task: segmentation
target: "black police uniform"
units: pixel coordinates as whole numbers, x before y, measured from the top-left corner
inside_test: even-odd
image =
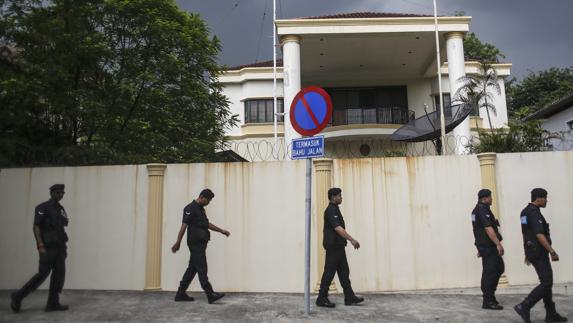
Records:
[[[329,203],[324,213],[323,246],[326,252],[324,272],[321,280],[320,289],[318,297],[327,297],[329,287],[334,277],[337,272],[339,280],[344,292],[345,299],[350,299],[355,297],[349,277],[349,268],[345,251],[347,241],[336,232],[335,228],[339,226],[345,229],[345,222],[337,204]]]
[[[492,213],[489,205],[482,203],[478,203],[472,212],[472,223],[475,240],[475,245],[481,256],[482,260],[482,267],[481,288],[483,295],[484,306],[493,303],[497,304],[495,293],[499,280],[505,269],[504,262],[498,251],[496,246],[486,233],[486,227],[492,227],[499,241],[503,240],[498,228],[500,226],[499,222]]]
[[[555,312],[555,305],[552,299],[553,274],[548,252],[539,242],[536,236],[538,234],[543,234],[551,245],[549,225],[540,211],[539,207],[533,204],[529,204],[520,214],[521,226],[523,238],[525,254],[526,258],[534,267],[541,283],[534,288],[526,298],[522,304],[528,309],[532,308],[542,298],[548,313]]]
[[[208,279],[207,273],[208,269],[206,255],[207,244],[210,239],[209,222],[204,207],[193,201],[184,208],[183,213],[183,218],[182,222],[187,224],[187,243],[191,254],[188,266],[180,282],[179,291],[182,292],[186,291],[196,274],[198,274],[200,283],[203,290],[209,295],[213,294],[213,289]]]
[[[66,244],[68,237],[65,231],[64,227],[68,225],[68,217],[66,211],[60,203],[52,199],[37,206],[35,210],[34,226],[38,226],[40,230],[43,243],[46,249],[46,253],[41,253],[39,257],[39,268],[38,273],[31,278],[22,288],[13,294],[13,297],[20,301],[40,286],[52,271],[49,289],[49,293],[47,307],[59,305],[59,295],[62,291],[65,279],[65,260],[67,256],[67,248]]]

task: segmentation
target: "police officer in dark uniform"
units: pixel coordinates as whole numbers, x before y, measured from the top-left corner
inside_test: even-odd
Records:
[[[204,207],[207,206],[214,197],[214,193],[209,189],[205,189],[200,193],[199,197],[185,207],[183,211],[183,216],[182,225],[178,234],[177,241],[172,248],[173,254],[179,250],[181,241],[186,230],[187,232],[187,243],[191,254],[188,266],[184,274],[177,292],[175,296],[175,301],[193,301],[194,299],[185,293],[195,275],[198,274],[200,283],[207,296],[209,305],[226,295],[223,293],[218,293],[214,292],[207,275],[208,265],[207,267],[206,250],[210,236],[209,229],[218,232],[228,237],[230,232],[220,228],[209,222]]]
[[[539,300],[543,299],[546,311],[546,322],[567,322],[568,320],[557,312],[552,297],[553,273],[549,257],[554,261],[559,261],[559,256],[552,247],[552,242],[550,236],[549,226],[539,209],[546,207],[547,201],[547,191],[542,188],[536,188],[531,191],[531,201],[520,214],[521,226],[524,244],[525,256],[525,263],[528,265],[532,264],[539,278],[540,284],[533,289],[523,302],[514,306],[514,310],[520,315],[525,322],[530,322],[530,310]]]
[[[483,300],[482,309],[501,310],[504,308],[498,302],[495,297],[495,293],[499,280],[505,269],[503,258],[504,249],[501,243],[502,237],[498,230],[499,222],[495,217],[490,208],[492,201],[492,195],[490,190],[484,188],[478,192],[478,202],[472,212],[472,220],[473,232],[475,239],[475,245],[478,251],[478,257],[482,257],[482,265],[481,288],[483,295]]]
[[[68,310],[69,306],[60,304],[59,299],[59,295],[63,288],[65,277],[65,260],[67,256],[67,248],[66,243],[68,240],[64,227],[68,225],[68,217],[66,211],[59,202],[64,196],[64,184],[55,184],[50,187],[50,200],[40,204],[35,208],[35,213],[33,230],[36,241],[39,254],[39,268],[38,273],[31,278],[22,288],[11,295],[11,307],[14,312],[19,312],[21,307],[21,303],[24,298],[39,287],[52,272],[51,277],[47,304],[45,308],[45,312]]]
[[[329,204],[324,213],[323,246],[326,252],[324,272],[321,281],[319,294],[315,305],[331,308],[336,306],[328,300],[328,290],[336,272],[338,274],[339,280],[344,292],[345,301],[345,305],[351,305],[363,302],[365,298],[356,296],[352,289],[349,277],[349,268],[345,251],[347,240],[351,242],[355,249],[361,248],[359,242],[353,238],[346,232],[344,219],[338,206],[342,203],[342,192],[340,188],[332,188],[328,190]]]

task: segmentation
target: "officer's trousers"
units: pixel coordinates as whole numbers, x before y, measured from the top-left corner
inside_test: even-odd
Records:
[[[500,256],[496,247],[489,247],[485,248],[479,248],[482,259],[482,265],[481,288],[483,295],[483,303],[489,303],[495,301],[495,292],[497,288],[499,280],[505,269],[503,258]]]
[[[187,289],[194,278],[197,273],[198,275],[200,284],[203,290],[208,294],[212,294],[213,290],[207,275],[208,269],[206,256],[206,252],[207,242],[198,243],[189,245],[189,249],[191,254],[188,266],[180,282],[179,291],[183,292]]]
[[[41,253],[39,257],[39,266],[38,273],[33,276],[22,288],[15,293],[15,297],[21,300],[39,287],[52,272],[49,287],[48,305],[54,305],[59,304],[59,295],[62,291],[65,279],[65,260],[67,256],[67,251],[65,246],[61,246],[59,247],[47,248],[45,253]]]
[[[526,298],[524,304],[529,308],[533,307],[542,298],[546,308],[550,309],[555,307],[552,298],[553,273],[548,253],[543,252],[539,257],[529,260],[534,267],[539,278],[540,284],[535,287]]]
[[[345,298],[351,298],[354,294],[349,277],[349,268],[344,246],[338,246],[336,247],[326,249],[325,266],[320,286],[319,297],[327,297],[329,287],[333,279],[335,274],[337,274],[344,292]]]

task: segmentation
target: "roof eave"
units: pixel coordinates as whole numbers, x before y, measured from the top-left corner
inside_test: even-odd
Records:
[[[434,25],[434,17],[380,17],[376,18],[356,18],[312,19],[280,19],[275,21],[277,28],[288,27],[306,27],[330,25],[333,26],[361,25],[381,25],[390,24],[394,25],[399,24],[418,24],[422,25],[429,24]],[[446,16],[442,17],[438,17],[438,24],[442,23],[455,24],[469,24],[471,20],[472,16]]]
[[[523,119],[525,121],[533,120],[542,119],[546,118],[563,111],[564,110],[573,107],[573,93],[535,112],[528,116]]]

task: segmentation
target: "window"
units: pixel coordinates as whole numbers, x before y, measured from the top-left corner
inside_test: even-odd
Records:
[[[444,93],[443,96],[444,108],[444,112],[446,116],[450,117],[452,116],[451,105],[451,99],[450,94]],[[439,114],[440,109],[440,105],[439,96],[435,94],[434,98],[436,110]],[[470,115],[474,115],[473,113]],[[478,114],[479,116],[479,111]]]
[[[273,98],[269,99],[256,99],[248,100],[244,101],[245,109],[245,123],[267,123],[274,122],[273,110]],[[277,112],[281,114],[284,110],[283,103],[283,98],[277,98]],[[280,115],[276,117],[278,122],[283,122],[284,116]]]

